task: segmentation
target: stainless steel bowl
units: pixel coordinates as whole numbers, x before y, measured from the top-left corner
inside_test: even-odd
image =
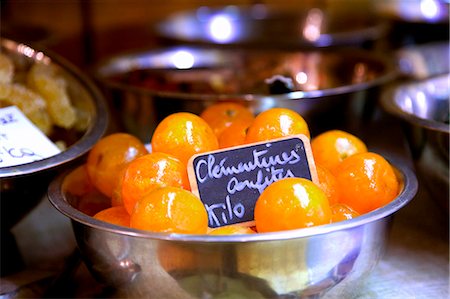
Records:
[[[424,181],[434,199],[443,206],[445,210],[449,212],[449,141],[450,127],[449,123],[450,73],[420,80],[401,82],[386,88],[382,95],[380,103],[384,110],[403,121],[405,134],[408,140],[417,168],[420,179]]]
[[[337,5],[331,2],[310,4],[298,3],[293,7],[260,3],[249,5],[201,6],[193,10],[181,11],[169,16],[156,25],[155,32],[164,39],[180,43],[188,43],[238,46],[284,48],[290,47],[300,48],[346,46],[351,45],[363,46],[381,39],[386,33],[388,28],[387,24],[377,16],[367,3],[354,1],[353,3],[341,3]]]
[[[86,128],[80,131],[72,130],[64,130],[57,135],[66,142],[67,148],[60,153],[49,158],[25,164],[0,168],[1,192],[1,198],[2,232],[10,228],[40,200],[46,192],[50,181],[62,170],[79,160],[97,142],[107,129],[108,121],[108,114],[107,105],[104,98],[98,89],[88,77],[62,58],[45,50],[41,50],[22,43],[2,38],[1,43],[1,51],[6,54],[24,69],[36,61],[44,61],[58,66],[67,83],[68,92],[73,104],[86,118]]]
[[[366,278],[382,258],[393,215],[416,195],[417,183],[414,173],[407,167],[394,162],[403,185],[402,191],[394,201],[379,209],[354,219],[332,224],[296,230],[248,235],[235,235],[223,236],[170,234],[154,233],[121,227],[99,221],[77,210],[79,198],[67,190],[66,175],[61,175],[50,184],[48,193],[50,202],[63,214],[70,218],[81,255],[90,271],[98,281],[112,288],[113,297],[158,298],[232,298],[316,298],[320,296],[335,298],[348,298],[358,293]]]
[[[397,69],[389,59],[368,51],[354,49],[298,51],[265,49],[219,49],[188,46],[178,46],[120,55],[102,62],[94,69],[94,76],[98,80],[111,104],[111,109],[119,126],[129,132],[148,142],[156,124],[169,114],[178,111],[187,111],[199,113],[208,105],[216,101],[233,99],[241,101],[257,113],[272,107],[286,107],[296,110],[308,121],[313,135],[327,129],[336,128],[347,129],[359,121],[367,109],[376,101],[378,88],[397,76]]]

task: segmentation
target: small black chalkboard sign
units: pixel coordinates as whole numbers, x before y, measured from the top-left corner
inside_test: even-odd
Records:
[[[296,135],[283,138],[231,148],[198,154],[192,157],[188,164],[188,173],[192,192],[201,198],[208,213],[209,221],[209,227],[213,228],[233,224],[245,225],[250,226],[254,225],[254,206],[259,196],[266,187],[277,180],[288,177],[301,177],[317,182],[317,174],[311,151],[309,139],[304,135]]]

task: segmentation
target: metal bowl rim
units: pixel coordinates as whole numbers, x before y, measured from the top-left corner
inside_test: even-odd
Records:
[[[70,171],[63,172],[51,182],[48,189],[48,199],[55,208],[74,222],[89,228],[120,235],[146,239],[176,241],[181,242],[206,243],[235,243],[250,242],[275,241],[304,238],[336,232],[363,226],[389,217],[411,201],[417,192],[418,188],[418,184],[417,179],[413,171],[406,165],[390,161],[401,174],[403,181],[403,189],[396,198],[396,199],[384,206],[371,212],[349,220],[314,227],[267,233],[260,233],[245,235],[230,235],[224,236],[204,235],[157,233],[122,227],[100,221],[83,213],[70,205],[64,198],[62,191],[62,185],[65,177]]]
[[[389,27],[389,23],[385,20],[374,18],[374,23],[357,30],[344,31],[322,34],[320,38],[313,42],[303,39],[292,40],[291,42],[281,42],[283,46],[298,46],[315,48],[326,47],[331,47],[362,43],[362,42],[375,40],[387,34]],[[173,14],[155,25],[154,30],[160,37],[167,39],[182,41],[193,44],[212,45],[259,45],[264,43],[256,41],[255,43],[252,39],[246,41],[241,38],[234,42],[226,42],[224,43],[214,42],[209,39],[196,36],[192,38],[182,34],[175,34],[168,29],[172,23],[176,23],[177,19],[186,19],[193,20],[196,10],[185,10]],[[219,5],[217,6],[205,6],[215,14],[220,13],[228,7]],[[251,6],[245,5],[233,5],[241,13],[246,13],[251,12]],[[267,7],[270,14],[284,12],[284,9],[274,10],[274,8]],[[257,21],[262,21],[258,19]]]
[[[295,91],[283,94],[255,94],[247,93],[225,94],[201,93],[189,93],[160,91],[148,89],[143,87],[133,86],[115,81],[107,78],[111,74],[104,70],[118,64],[121,61],[134,61],[137,57],[153,55],[170,51],[189,49],[195,51],[217,51],[221,52],[242,51],[262,51],[254,49],[240,49],[210,48],[199,46],[187,45],[189,46],[178,46],[164,47],[118,54],[102,61],[93,67],[93,75],[95,79],[107,87],[127,91],[131,91],[141,95],[156,96],[167,98],[203,101],[213,100],[240,99],[248,101],[273,100],[282,101],[305,99],[311,99],[330,96],[341,95],[364,90],[374,86],[378,86],[391,81],[400,75],[400,71],[396,66],[393,60],[376,52],[361,49],[349,48],[336,49],[332,51],[325,49],[306,50],[306,52],[317,52],[321,54],[328,53],[335,55],[352,55],[350,53],[356,53],[375,60],[380,63],[386,68],[383,74],[374,79],[363,82],[319,90],[303,91]],[[268,49],[263,51],[271,52],[271,51],[291,53],[295,50]],[[116,71],[112,74],[121,74],[133,70],[138,70],[141,68],[130,68],[125,70]],[[137,65],[130,62],[125,65]]]
[[[38,47],[34,47],[15,41],[4,38],[1,38],[2,47],[14,50],[21,46],[33,49],[35,53],[45,53],[44,56],[49,58],[78,81],[86,90],[90,95],[93,100],[93,105],[95,108],[95,114],[91,124],[81,138],[65,150],[58,154],[51,157],[30,163],[7,167],[0,168],[0,178],[10,178],[23,175],[27,175],[55,168],[69,161],[72,161],[88,152],[89,148],[106,132],[108,124],[108,113],[106,101],[100,91],[91,80],[67,60],[47,49],[43,50]]]
[[[406,112],[398,107],[395,103],[395,92],[400,89],[410,86],[413,86],[419,83],[420,84],[444,78],[450,79],[450,74],[441,74],[426,79],[418,80],[415,82],[409,82],[391,86],[387,88],[382,94],[380,98],[380,102],[382,107],[388,112],[406,121],[411,124],[420,126],[434,131],[438,131],[444,133],[450,134],[450,125],[443,122],[423,118],[419,117],[414,114]]]

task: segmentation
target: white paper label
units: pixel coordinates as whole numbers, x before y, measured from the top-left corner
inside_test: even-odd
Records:
[[[0,167],[4,167],[18,165],[28,163],[50,157],[60,153],[59,148],[41,131],[15,106],[10,106],[5,108],[0,108]]]

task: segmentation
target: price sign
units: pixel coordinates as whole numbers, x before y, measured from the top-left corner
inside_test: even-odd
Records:
[[[5,108],[0,108],[0,167],[6,167],[28,163],[50,157],[61,152],[58,147],[44,134],[15,106],[10,106]]]
[[[309,139],[303,134],[274,140],[221,150],[198,154],[192,157],[189,162],[188,171],[192,192],[201,198],[208,213],[209,221],[209,226],[213,228],[233,224],[238,224],[250,226],[254,224],[254,206],[259,196],[268,185],[280,179],[291,177],[301,177],[317,182],[317,174],[311,151]]]

